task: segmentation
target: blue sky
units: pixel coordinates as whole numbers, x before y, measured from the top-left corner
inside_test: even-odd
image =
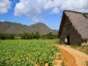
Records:
[[[70,0],[0,0],[0,20],[4,22],[4,21],[8,21],[15,22],[23,24],[28,25],[34,24],[40,22],[44,23],[50,27],[51,29],[55,29],[58,30],[59,28],[62,16],[63,9],[64,10],[71,10],[75,11],[84,12],[88,13],[88,4],[87,6],[88,0],[76,0],[78,1]]]

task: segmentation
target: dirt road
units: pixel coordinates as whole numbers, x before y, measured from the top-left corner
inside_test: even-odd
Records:
[[[66,66],[86,66],[86,63],[84,62],[88,61],[88,55],[85,54],[79,51],[72,48],[68,46],[63,46],[65,45],[61,46],[57,46],[61,49],[62,57],[63,55],[63,59],[65,62]]]

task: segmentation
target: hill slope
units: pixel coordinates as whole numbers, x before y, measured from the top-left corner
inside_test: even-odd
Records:
[[[0,33],[8,33],[21,34],[25,32],[32,33],[39,32],[41,34],[46,34],[50,32],[54,32],[53,33],[55,32],[53,31],[46,25],[42,23],[40,23],[34,24],[29,26],[20,24],[19,23],[15,23],[4,21],[6,22],[0,22]]]
[[[36,23],[38,24],[34,24],[30,26],[29,27],[30,32],[38,32],[42,34],[46,34],[50,32],[52,32],[52,30],[46,25],[42,23]]]

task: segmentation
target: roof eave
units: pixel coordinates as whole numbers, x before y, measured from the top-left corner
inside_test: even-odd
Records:
[[[62,28],[65,22],[66,14],[65,16],[65,11],[63,11],[63,13],[60,26],[58,33],[58,39],[60,37],[62,30]]]

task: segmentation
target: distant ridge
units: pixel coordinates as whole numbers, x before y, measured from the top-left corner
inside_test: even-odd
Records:
[[[28,33],[32,33],[39,32],[41,34],[46,34],[50,32],[55,33],[53,34],[57,34],[57,32],[52,30],[52,29],[49,28],[46,24],[42,23],[33,24],[29,26],[20,24],[21,23],[14,23],[6,21],[2,22],[1,20],[0,23],[0,33],[6,33],[11,34],[12,33],[17,34],[21,34],[27,32]]]

